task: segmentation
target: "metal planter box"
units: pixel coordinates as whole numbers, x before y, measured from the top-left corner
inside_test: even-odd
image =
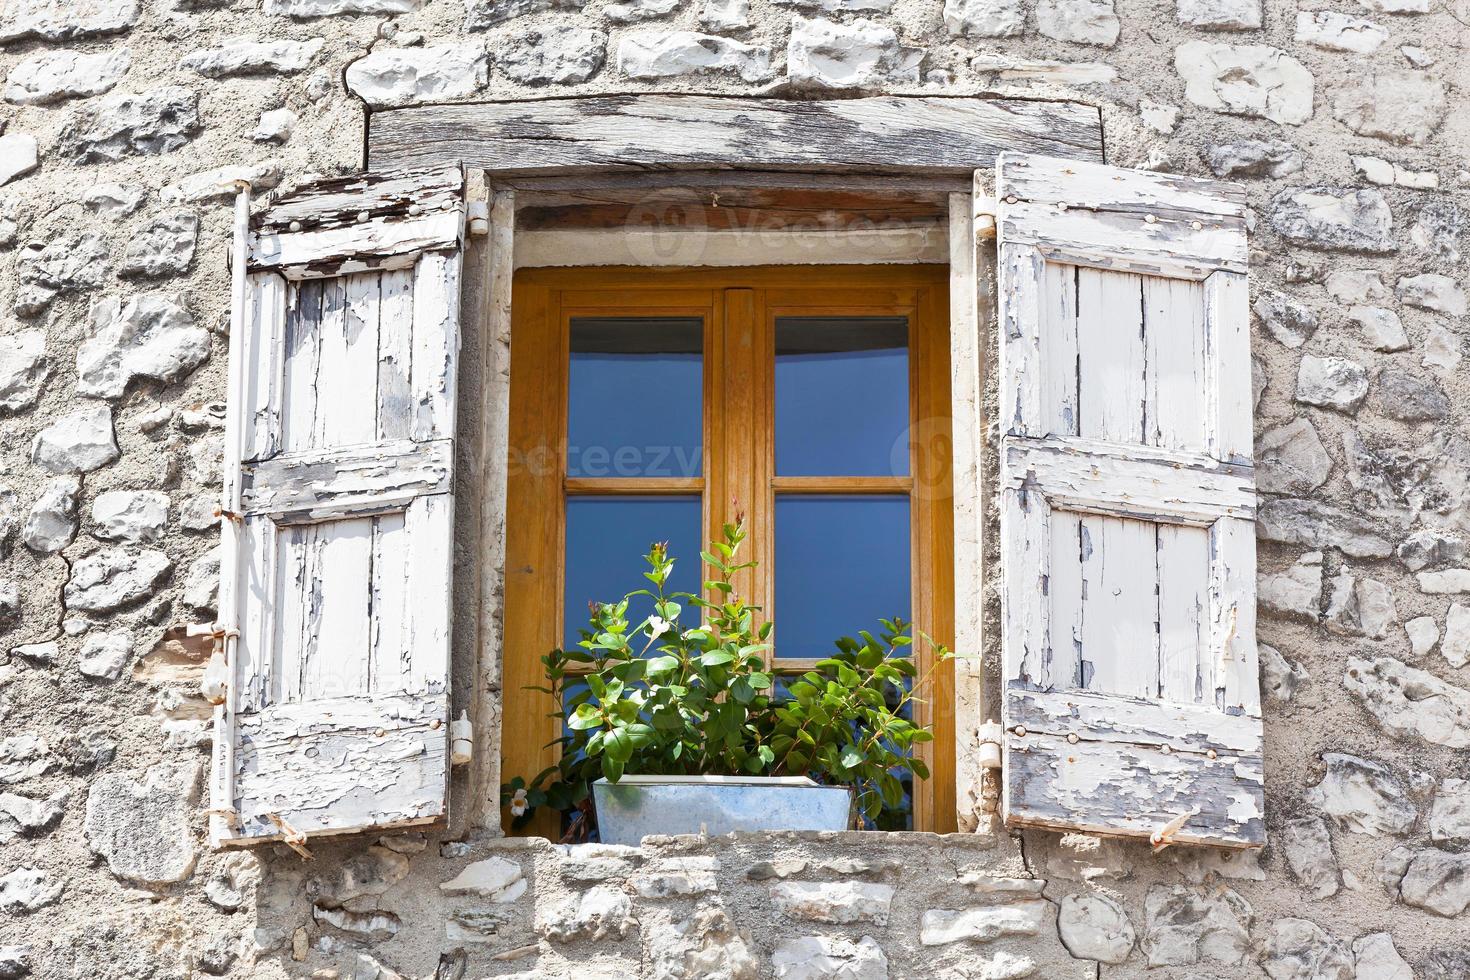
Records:
[[[629,775],[614,784],[600,778],[592,785],[600,839],[602,843],[638,846],[643,836],[693,834],[723,835],[735,831],[845,830],[852,826],[853,793],[850,787],[820,785],[804,777],[674,776]]]

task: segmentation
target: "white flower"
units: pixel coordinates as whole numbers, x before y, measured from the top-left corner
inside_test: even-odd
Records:
[[[528,804],[526,798],[527,791],[523,788],[515,791],[510,807],[511,814],[516,818],[522,815],[528,810]]]
[[[648,625],[650,632],[651,638],[656,640],[660,636],[669,631],[672,627],[670,623],[657,615],[649,617]]]

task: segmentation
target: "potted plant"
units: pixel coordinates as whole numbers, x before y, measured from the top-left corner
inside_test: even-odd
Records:
[[[774,677],[765,659],[773,624],[737,593],[732,578],[755,563],[739,560],[746,529],[737,519],[701,558],[714,574],[705,584],[707,598],[665,590],[675,561],[664,544],[654,544],[647,555],[649,588],[634,590],[615,602],[590,604],[590,622],[576,650],[555,650],[541,658],[552,697],[563,725],[560,763],[528,779],[518,775],[502,786],[502,800],[522,827],[539,806],[574,812],[565,840],[588,840],[595,822],[603,842],[637,843],[646,833],[721,833],[734,829],[843,829],[861,821],[872,823],[904,802],[900,771],[928,779],[928,768],[911,750],[933,734],[904,716],[933,674],[917,677],[908,622],[881,619],[881,630],[838,639],[833,653],[798,676]],[[652,606],[648,616],[630,624],[627,611],[635,599]],[[920,633],[935,648],[934,664],[954,655]]]

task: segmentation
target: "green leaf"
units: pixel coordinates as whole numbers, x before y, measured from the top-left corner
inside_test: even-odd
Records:
[[[603,723],[602,712],[596,707],[586,702],[577,707],[575,711],[567,721],[568,726],[574,730],[586,730],[600,727]]]
[[[702,654],[699,661],[706,666],[718,666],[728,664],[735,660],[735,655],[723,650],[717,650]]]
[[[849,744],[844,747],[841,753],[840,759],[841,765],[849,769],[855,768],[866,761],[866,755],[857,746]]]

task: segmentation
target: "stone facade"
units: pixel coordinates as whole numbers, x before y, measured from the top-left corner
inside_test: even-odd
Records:
[[[1470,5],[1463,0],[1363,0],[1331,10],[1273,0],[627,0],[7,0],[0,16],[0,730],[0,978],[429,977],[1235,978],[1396,980],[1470,977],[1470,496],[1470,384],[1463,362],[1470,277]],[[451,830],[317,843],[308,862],[282,847],[216,854],[204,844],[199,778],[208,757],[208,709],[196,696],[203,655],[176,627],[210,615],[228,311],[229,176],[247,175],[258,188],[360,165],[364,115],[373,108],[426,102],[663,90],[793,94],[885,92],[1075,98],[1101,107],[1110,163],[1243,181],[1253,206],[1252,284],[1261,488],[1260,566],[1270,845],[1258,855],[1168,849],[1046,833],[673,839],[630,850],[508,841]]]

